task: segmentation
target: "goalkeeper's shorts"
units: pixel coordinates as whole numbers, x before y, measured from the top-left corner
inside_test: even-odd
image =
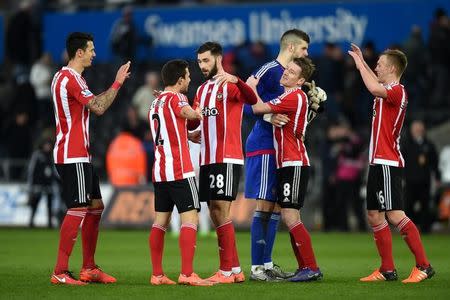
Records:
[[[276,202],[277,198],[276,193],[277,180],[276,173],[276,158],[275,154],[263,154],[261,155],[252,156],[246,158],[245,167],[245,197],[248,199],[260,199],[273,202]]]

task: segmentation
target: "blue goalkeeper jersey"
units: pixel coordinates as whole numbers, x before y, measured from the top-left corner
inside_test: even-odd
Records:
[[[280,80],[284,71],[284,67],[276,60],[274,60],[265,64],[254,72],[253,75],[260,79],[257,88],[258,95],[259,95],[263,102],[267,102],[281,95],[284,91],[284,87],[280,84]],[[273,131],[272,124],[263,120],[262,116],[253,115],[257,118],[254,126],[246,141],[246,156],[249,157],[262,154],[275,153],[273,142]],[[251,106],[246,105],[245,110],[246,114],[254,115]]]

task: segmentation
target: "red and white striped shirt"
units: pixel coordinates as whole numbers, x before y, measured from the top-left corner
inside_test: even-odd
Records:
[[[369,158],[370,164],[378,164],[399,167],[404,167],[404,160],[400,150],[400,135],[405,117],[408,100],[406,92],[402,84],[395,83],[385,86],[387,93],[387,98],[385,99],[378,97],[374,99],[373,112],[372,128],[369,152]]]
[[[201,154],[200,165],[207,165],[217,163],[230,163],[244,165],[244,159],[242,149],[241,131],[243,108],[245,103],[256,104],[256,97],[250,87],[240,80],[237,84],[231,83],[227,83],[223,85],[218,85],[215,80],[209,80],[204,83],[198,88],[194,102],[194,108],[200,105],[204,119],[200,122],[201,128]]]
[[[88,87],[83,77],[73,69],[68,67],[64,67],[55,74],[51,86],[54,107],[56,126],[56,140],[53,152],[54,160],[55,164],[64,164],[84,162],[90,162],[91,158],[89,151],[89,109],[85,106],[94,96]]]
[[[190,156],[187,135],[186,119],[181,117],[181,109],[189,104],[185,95],[168,91],[163,91],[161,95],[152,102],[149,113],[149,119],[150,127],[154,143],[155,155],[155,160],[153,168],[153,182],[163,182],[180,180],[195,176]]]
[[[294,88],[286,91],[278,97],[266,103],[270,106],[273,113],[279,113],[286,114],[290,120],[286,125],[280,128],[280,127],[273,126],[274,138],[274,142],[277,158],[277,168],[296,166],[309,166],[310,164],[306,148],[303,141],[306,132],[308,108],[307,97],[305,93],[299,88]]]

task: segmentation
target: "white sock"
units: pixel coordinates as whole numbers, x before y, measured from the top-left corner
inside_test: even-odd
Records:
[[[220,271],[224,276],[228,277],[232,275],[232,271],[226,271],[220,270]]]
[[[232,269],[232,273],[237,274],[241,273],[241,271],[242,271],[240,266],[238,267],[233,267]]]
[[[264,263],[264,267],[266,270],[273,269],[273,262],[268,262],[270,263]]]
[[[252,265],[251,268],[251,272],[254,273],[259,273],[263,271],[264,267],[261,265]]]

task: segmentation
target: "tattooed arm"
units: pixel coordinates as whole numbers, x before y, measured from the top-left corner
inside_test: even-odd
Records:
[[[109,89],[102,93],[94,97],[87,105],[89,109],[97,115],[102,115],[109,107],[112,104],[118,93],[118,89],[113,89],[115,88],[111,87]]]
[[[118,93],[118,91],[123,83],[129,76],[131,72],[128,72],[130,66],[130,62],[128,62],[121,66],[117,72],[115,81],[109,89],[91,99],[87,105],[89,109],[97,115],[102,115],[110,106],[112,104]]]

